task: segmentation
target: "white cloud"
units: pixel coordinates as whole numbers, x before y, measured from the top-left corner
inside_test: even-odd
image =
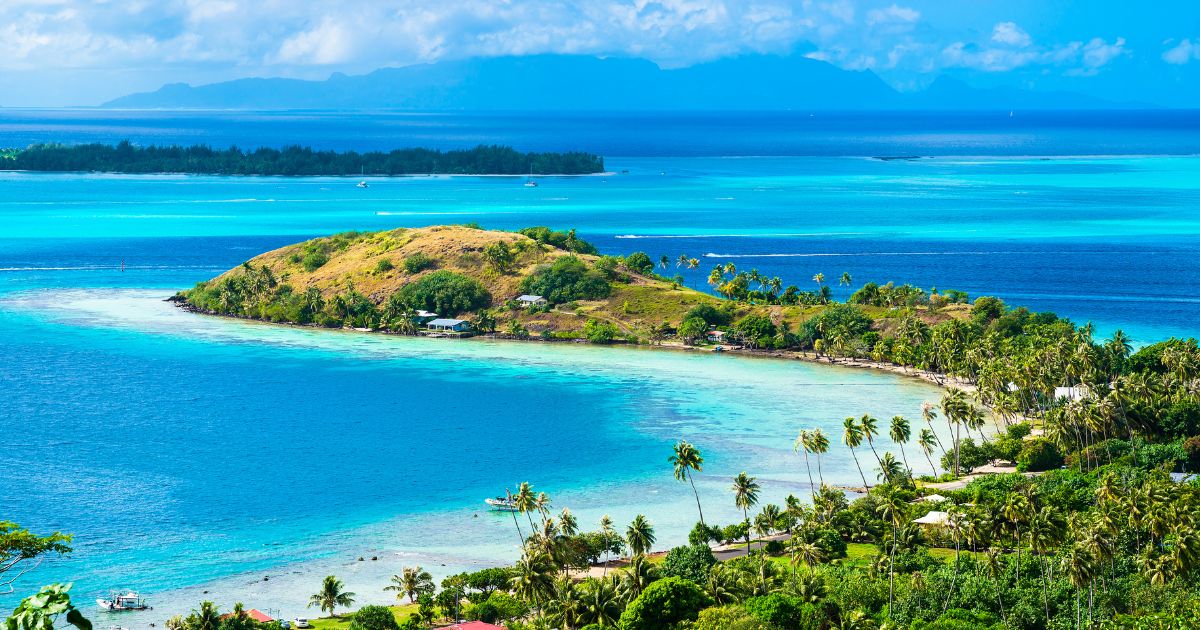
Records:
[[[1194,42],[1191,39],[1185,38],[1176,45],[1165,51],[1162,55],[1162,59],[1168,63],[1174,65],[1180,65],[1188,63],[1194,59],[1200,59],[1200,41]]]
[[[920,12],[909,7],[902,7],[892,3],[889,7],[869,10],[867,14],[867,24],[870,25],[896,23],[905,23],[909,24],[914,23],[920,18]]]
[[[1083,48],[1083,63],[1085,68],[1093,70],[1101,68],[1114,59],[1129,52],[1125,49],[1126,39],[1119,37],[1111,44],[1100,38],[1093,38]]]
[[[1009,21],[999,23],[995,25],[991,38],[993,42],[1019,47],[1026,47],[1032,45],[1032,40],[1031,36],[1014,22]]]

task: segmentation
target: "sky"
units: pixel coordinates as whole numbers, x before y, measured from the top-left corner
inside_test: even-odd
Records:
[[[680,67],[740,54],[802,54],[852,70],[870,70],[901,91],[918,90],[945,74],[979,87],[1003,86],[1080,92],[1105,99],[1180,107],[1200,107],[1200,0],[656,0],[0,0],[0,106],[94,105],[127,93],[153,90],[168,82],[200,84],[246,77],[326,78],[332,72],[360,74],[382,67],[483,56],[559,53],[648,58],[664,67]]]

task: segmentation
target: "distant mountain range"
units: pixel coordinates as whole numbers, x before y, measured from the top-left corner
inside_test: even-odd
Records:
[[[746,110],[1031,109],[1104,108],[1120,105],[1076,93],[1031,91],[1014,88],[977,89],[944,75],[920,93],[899,93],[870,71],[850,71],[803,56],[745,55],[677,69],[663,69],[649,60],[562,55],[481,58],[381,69],[362,75],[334,74],[322,81],[276,78],[250,78],[199,86],[168,84],[156,91],[125,96],[102,105],[111,108],[511,110],[585,110],[608,111],[666,110]]]

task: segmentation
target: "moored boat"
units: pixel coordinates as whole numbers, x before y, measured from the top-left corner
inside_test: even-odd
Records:
[[[152,608],[135,591],[127,591],[123,593],[119,591],[113,591],[107,599],[99,597],[96,601],[100,608],[109,611],[124,611],[147,610]]]
[[[518,509],[515,501],[506,497],[486,498],[485,503],[495,510],[506,511],[515,511]]]

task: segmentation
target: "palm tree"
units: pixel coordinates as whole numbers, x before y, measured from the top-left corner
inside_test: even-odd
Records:
[[[525,543],[525,538],[521,530],[519,522],[516,515],[518,510],[512,508],[511,506],[515,505],[515,498],[511,491],[506,488],[505,493],[506,499],[508,503],[508,510],[512,516],[516,528],[518,532],[519,540],[522,547]]]
[[[512,590],[514,594],[537,607],[545,595],[553,591],[556,570],[549,557],[539,553],[531,554],[527,553],[515,564],[510,584]]]
[[[881,471],[879,477],[885,481],[890,483],[898,477],[903,477],[905,472],[899,463],[890,452],[885,452],[881,459],[880,466]]]
[[[535,529],[530,513],[536,509],[536,497],[533,492],[532,487],[528,482],[521,482],[518,487],[518,491],[513,498],[517,510],[522,513],[526,514],[532,534]]]
[[[801,430],[798,435],[794,443],[793,448],[794,452],[803,450],[805,463],[810,484],[810,488],[814,503],[816,498],[816,487],[812,478],[808,455],[812,447],[811,441],[811,437],[808,430]]]
[[[931,402],[926,401],[922,403],[922,417],[932,432],[933,421],[937,416],[937,410]],[[933,443],[937,445],[945,456],[946,452],[944,448],[936,438],[936,433]]]
[[[821,455],[827,453],[830,445],[829,439],[819,427],[810,433],[810,446],[812,451],[816,456],[818,466],[819,480],[822,486],[824,485],[822,468],[821,463]]]
[[[582,608],[580,622],[583,623],[615,628],[621,613],[621,608],[617,592],[617,584],[616,579],[601,579],[589,578],[580,584],[579,589]]]
[[[643,555],[635,555],[621,576],[618,591],[620,598],[626,602],[636,599],[644,590],[647,586],[658,578],[659,573],[656,567],[648,562]]]
[[[602,575],[606,575],[611,553],[611,541],[616,532],[613,527],[613,523],[609,515],[605,514],[601,518],[599,522],[605,546],[605,561]]]
[[[903,515],[906,504],[894,491],[890,491],[881,497],[878,506],[882,516],[890,522],[892,530],[891,535],[891,545],[889,555],[889,603],[888,614],[890,619],[894,608],[894,564],[897,542],[897,532],[900,519]]]
[[[852,275],[848,272],[843,272],[839,280],[839,285],[844,286],[850,286],[852,282]]]
[[[701,525],[705,522],[697,489],[694,483],[693,472],[702,472],[703,458],[699,450],[686,441],[681,441],[674,446],[674,453],[670,456],[668,461],[673,465],[675,478],[680,481],[688,481],[692,487],[698,509]]]
[[[626,539],[634,557],[643,555],[650,550],[655,541],[654,529],[651,523],[642,514],[638,514],[631,523],[627,529],[626,534]]]
[[[570,537],[575,536],[578,531],[578,522],[576,518],[569,509],[564,507],[559,516],[559,530],[563,536]]]
[[[344,590],[344,584],[332,574],[324,578],[321,589],[310,597],[308,607],[316,607],[332,616],[336,606],[348,607],[353,606],[355,594]]]
[[[549,619],[553,621],[555,627],[571,629],[578,626],[582,609],[582,602],[573,582],[569,578],[563,577],[555,582],[552,592],[552,596],[548,603],[547,607],[550,612]]]
[[[910,424],[904,417],[897,415],[892,418],[891,422],[889,435],[893,442],[897,443],[900,447],[902,458],[907,468],[911,469],[906,457],[904,446],[911,438],[911,428]]]
[[[747,552],[749,552],[749,523],[748,510],[757,504],[758,498],[758,494],[760,487],[755,478],[749,476],[743,471],[734,478],[732,489],[735,495],[735,506],[743,510],[745,522],[747,525],[746,538]]]
[[[954,474],[957,478],[960,474],[959,465],[959,450],[960,438],[959,427],[971,415],[972,407],[962,390],[952,387],[947,389],[941,400],[941,410],[951,430],[954,456]]]
[[[398,600],[403,595],[407,595],[411,603],[415,602],[416,596],[433,590],[433,583],[431,574],[419,566],[414,567],[404,567],[401,575],[392,575],[391,584],[383,589],[389,591],[396,591]]]
[[[934,447],[938,442],[936,435],[933,431],[927,428],[922,428],[917,443],[924,453],[931,466],[934,477],[938,476],[937,468],[931,457]]]
[[[189,620],[188,627],[194,630],[217,630],[221,623],[220,613],[216,605],[210,601],[203,601],[198,609],[193,610]]]
[[[813,281],[818,284],[818,288],[822,286],[825,280],[825,275],[822,273],[816,273],[812,278]]]
[[[878,463],[882,468],[882,462],[873,444],[873,437],[879,434],[878,421],[868,414],[864,414],[859,421],[860,430],[862,434],[867,440],[874,456],[876,457]],[[890,482],[890,478],[887,480]]]
[[[670,263],[670,258],[664,254],[660,257],[659,264],[662,269],[667,269]]]
[[[844,428],[843,441],[850,450],[863,482],[865,489],[869,487],[854,449],[861,445],[862,437],[862,433],[860,428],[856,419],[852,417],[846,417],[843,423]]]

